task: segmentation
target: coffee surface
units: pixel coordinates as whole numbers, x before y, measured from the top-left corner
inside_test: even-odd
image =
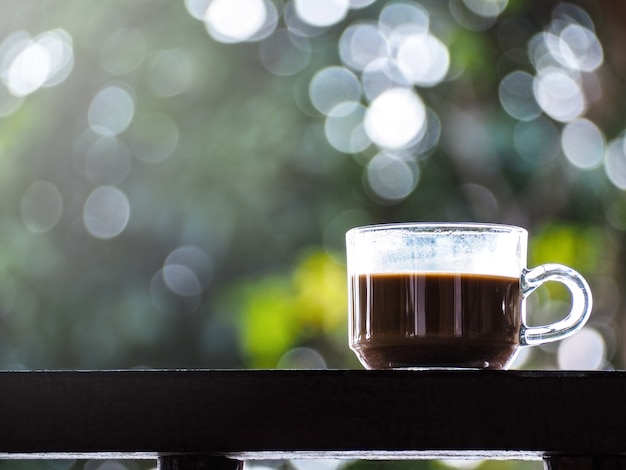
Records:
[[[469,274],[404,273],[400,274],[373,274],[354,276],[350,279],[352,290],[351,328],[352,346],[366,367],[376,369],[414,367],[449,367],[506,368],[518,350],[521,319],[521,296],[519,279],[515,278]]]

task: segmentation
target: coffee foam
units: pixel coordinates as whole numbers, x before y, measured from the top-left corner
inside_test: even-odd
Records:
[[[373,273],[457,273],[478,274],[511,277],[519,277],[526,264],[526,245],[525,233],[460,232],[455,230],[428,232],[395,229],[357,232],[348,236],[348,274]]]

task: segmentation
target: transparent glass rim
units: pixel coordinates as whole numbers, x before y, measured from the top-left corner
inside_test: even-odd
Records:
[[[459,222],[402,222],[400,223],[389,223],[375,224],[356,227],[349,229],[346,233],[347,237],[370,232],[381,232],[398,230],[419,233],[434,233],[445,232],[468,233],[491,233],[514,234],[523,235],[527,234],[527,230],[521,227],[512,225],[489,223]]]

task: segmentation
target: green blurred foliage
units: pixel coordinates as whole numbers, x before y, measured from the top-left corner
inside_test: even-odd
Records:
[[[232,305],[229,309],[232,314],[231,318],[239,332],[243,356],[247,361],[248,366],[254,368],[278,368],[281,357],[292,348],[313,341],[317,338],[324,337],[329,341],[328,347],[333,347],[338,351],[344,349],[347,336],[346,319],[346,305],[347,293],[345,268],[323,251],[311,251],[307,250],[297,263],[293,272],[268,275],[253,279],[235,287],[229,293],[227,303]]]
[[[532,238],[529,249],[531,266],[547,263],[560,263],[571,267],[586,275],[596,273],[605,266],[603,257],[608,241],[605,233],[597,228],[584,226],[557,224],[549,224],[536,231]]]

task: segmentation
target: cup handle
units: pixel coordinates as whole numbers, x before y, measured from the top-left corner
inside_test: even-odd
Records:
[[[524,317],[520,335],[520,344],[524,346],[531,346],[563,339],[579,331],[587,321],[591,313],[592,307],[592,297],[590,288],[583,276],[576,271],[566,266],[558,264],[544,264],[529,270],[525,269],[522,273],[521,280],[521,290],[524,299],[545,282],[554,281],[564,284],[571,293],[571,309],[568,315],[563,319],[554,323],[542,326],[526,326]]]

